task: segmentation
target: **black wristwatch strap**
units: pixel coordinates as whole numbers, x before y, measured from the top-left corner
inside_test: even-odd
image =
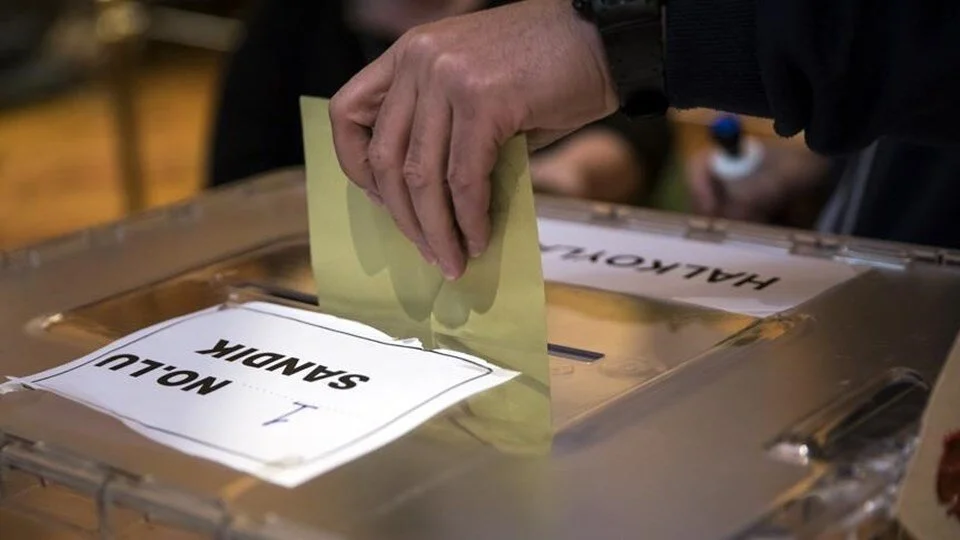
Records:
[[[664,52],[662,21],[663,0],[573,0],[573,7],[597,26],[603,42],[612,78],[618,90],[622,112],[633,118],[664,114],[668,106],[664,81],[665,77],[663,56]]]

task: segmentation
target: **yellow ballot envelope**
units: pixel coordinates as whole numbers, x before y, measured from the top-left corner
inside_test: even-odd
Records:
[[[518,136],[504,144],[491,178],[491,239],[486,253],[469,261],[464,276],[455,282],[446,281],[437,268],[424,261],[415,246],[401,234],[387,211],[374,205],[342,172],[334,148],[327,99],[301,97],[301,106],[306,164],[311,257],[320,311],[368,324],[399,339],[418,338],[426,348],[443,348],[468,353],[522,374],[513,381],[468,400],[455,414],[455,425],[492,444],[522,450],[549,447],[551,432],[545,297],[534,202],[525,137]]]

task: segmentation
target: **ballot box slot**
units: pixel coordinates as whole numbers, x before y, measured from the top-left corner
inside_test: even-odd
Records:
[[[590,351],[573,347],[552,343],[548,343],[548,353],[553,356],[581,362],[589,363],[597,361],[603,358],[604,354],[600,352]]]
[[[232,288],[256,291],[264,295],[314,307],[318,306],[318,299],[316,295],[311,294],[288,288],[270,284],[246,281],[241,281],[232,285]]]
[[[319,302],[317,296],[280,286],[262,283],[245,281],[233,284],[232,288],[239,290],[253,291],[265,296],[300,304],[311,309],[317,309]],[[547,343],[548,354],[552,356],[580,362],[590,363],[602,359],[605,353],[554,343]]]

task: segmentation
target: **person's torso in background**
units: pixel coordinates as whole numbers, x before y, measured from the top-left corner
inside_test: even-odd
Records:
[[[948,146],[934,146],[883,139],[857,155],[841,161],[838,196],[831,204],[843,206],[829,223],[822,223],[824,231],[893,241],[960,249],[960,151]]]

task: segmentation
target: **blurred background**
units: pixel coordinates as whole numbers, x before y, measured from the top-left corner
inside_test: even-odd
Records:
[[[251,0],[0,0],[0,250],[15,248],[67,232],[121,218],[128,213],[188,198],[204,188],[207,154],[223,64],[243,35],[244,20],[252,6]],[[671,140],[663,167],[642,205],[677,210],[687,209],[682,178],[685,160],[710,144],[707,126],[716,115],[710,110],[671,112]],[[744,130],[763,139],[773,135],[767,121],[744,118]]]

